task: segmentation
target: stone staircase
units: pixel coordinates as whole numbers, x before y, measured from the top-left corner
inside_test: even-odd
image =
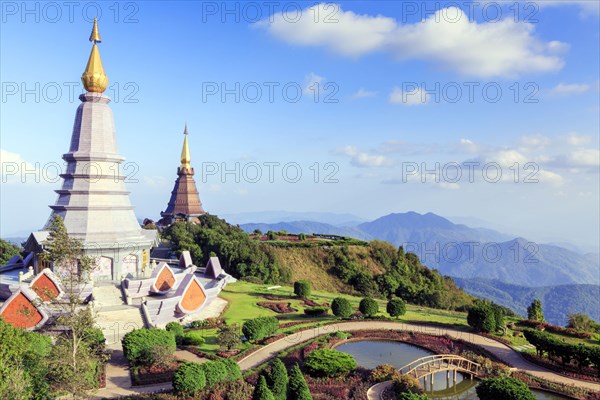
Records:
[[[92,292],[94,301],[94,308],[97,318],[97,324],[104,334],[107,345],[119,344],[123,336],[129,331],[145,327],[144,321],[142,317],[141,310],[139,306],[128,305],[124,302],[120,286],[110,283],[97,283]]]

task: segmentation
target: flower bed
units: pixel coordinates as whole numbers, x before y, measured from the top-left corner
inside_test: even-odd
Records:
[[[277,302],[257,302],[256,304],[261,307],[269,309],[277,313],[283,314],[296,312],[297,310],[291,307],[291,303]]]
[[[151,367],[146,367],[142,366],[133,368],[130,371],[132,386],[140,386],[171,382],[175,371],[180,363],[174,362],[168,367],[163,368]]]
[[[584,389],[552,382],[538,378],[521,371],[513,371],[511,376],[527,384],[531,388],[544,390],[573,397],[579,399],[593,399],[593,397],[589,397],[590,394]]]
[[[292,296],[277,295],[267,294],[260,296],[265,299],[274,301],[281,300],[288,300],[292,298]]]
[[[587,367],[580,371],[577,366],[570,364],[564,365],[546,357],[541,357],[534,354],[525,353],[521,355],[526,359],[536,364],[544,367],[570,378],[595,382],[600,382],[600,378],[594,369]]]
[[[239,349],[233,349],[235,350],[225,351],[220,351],[216,352],[216,355],[220,357],[225,358],[233,357],[239,354],[242,351]]]
[[[329,306],[329,304],[327,302],[321,303],[316,302],[312,300],[304,298],[303,301],[304,305],[311,307],[320,306],[330,307]]]

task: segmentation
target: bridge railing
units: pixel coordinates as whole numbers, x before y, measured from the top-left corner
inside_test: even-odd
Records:
[[[463,357],[455,355],[433,355],[429,356],[423,357],[414,361],[399,369],[399,372],[406,375],[413,373],[418,376],[418,370],[427,368],[427,374],[430,371],[435,371],[435,367],[439,367],[439,370],[450,369],[457,369],[469,372],[477,373],[480,369],[481,365]]]

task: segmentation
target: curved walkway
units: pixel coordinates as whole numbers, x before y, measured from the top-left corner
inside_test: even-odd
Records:
[[[455,339],[460,339],[483,348],[508,365],[542,379],[559,383],[578,387],[593,391],[600,391],[600,384],[569,378],[527,361],[516,351],[506,345],[495,340],[471,333],[449,328],[383,321],[357,321],[355,322],[343,322],[309,329],[287,336],[261,348],[238,362],[243,372],[244,371],[254,368],[274,357],[279,353],[302,342],[330,333],[334,333],[338,331],[384,330],[412,331],[432,335],[447,335]]]
[[[382,399],[382,396],[385,390],[392,385],[393,381],[385,381],[380,383],[379,383],[372,386],[368,389],[367,394],[367,399],[370,400],[378,400]]]

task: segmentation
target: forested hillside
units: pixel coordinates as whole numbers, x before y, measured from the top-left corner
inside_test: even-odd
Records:
[[[196,265],[204,265],[211,253],[218,255],[225,269],[236,277],[273,284],[290,283],[299,279],[308,279],[318,289],[379,297],[399,296],[412,303],[447,309],[460,309],[471,304],[474,299],[456,286],[451,278],[446,278],[422,265],[415,254],[407,253],[401,248],[397,248],[386,242],[376,241],[362,244],[342,244],[338,241],[315,243],[305,243],[309,246],[281,246],[284,242],[271,241],[263,242],[250,236],[237,226],[232,226],[213,215],[203,215],[200,224],[176,223],[163,232],[163,238],[171,240],[173,251],[190,250]]]

